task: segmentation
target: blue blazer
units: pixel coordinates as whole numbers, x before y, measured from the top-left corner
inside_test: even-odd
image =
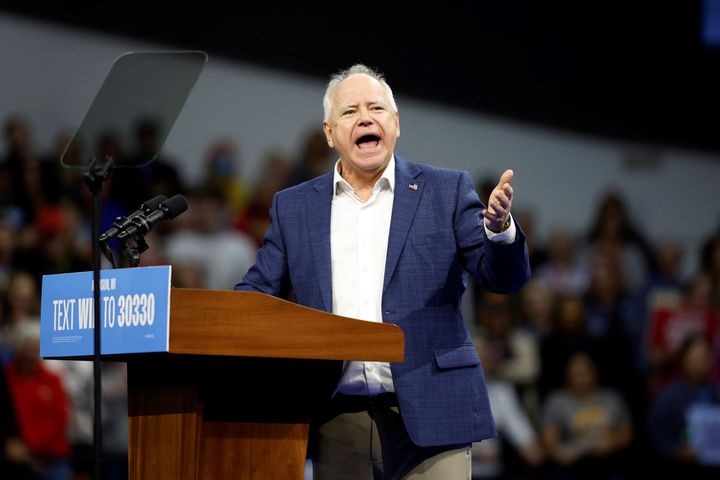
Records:
[[[411,439],[419,446],[465,444],[496,436],[480,360],[461,315],[461,297],[466,287],[465,271],[487,290],[498,293],[512,293],[518,290],[530,276],[526,243],[520,227],[514,244],[502,245],[488,241],[483,224],[481,203],[466,172],[407,162],[396,155],[396,178],[382,299],[383,321],[400,326],[405,336],[405,361],[391,364],[392,375],[402,417]],[[332,312],[330,229],[333,172],[277,193],[271,209],[271,224],[253,266],[235,289],[261,292],[285,298],[293,288],[298,304]]]

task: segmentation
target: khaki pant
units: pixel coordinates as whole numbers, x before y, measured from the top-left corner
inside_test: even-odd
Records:
[[[470,446],[428,447],[418,447],[411,442],[400,417],[398,407],[387,407],[373,412],[342,413],[325,423],[318,430],[317,441],[317,457],[313,463],[314,480],[470,480],[471,476]]]

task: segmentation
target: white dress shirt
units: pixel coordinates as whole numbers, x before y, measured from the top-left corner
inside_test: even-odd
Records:
[[[393,206],[395,182],[395,161],[393,157],[373,188],[371,196],[365,203],[355,194],[354,190],[338,171],[339,160],[334,167],[334,193],[331,208],[331,249],[333,314],[374,322],[382,322],[382,293],[389,233]],[[385,392],[394,392],[394,387],[389,362],[367,362],[353,361],[346,364],[336,392],[353,395],[375,395]],[[515,238],[515,224],[511,217],[510,228],[498,234],[486,230],[488,238],[497,243],[512,243]]]

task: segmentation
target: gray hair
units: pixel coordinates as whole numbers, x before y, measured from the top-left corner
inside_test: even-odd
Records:
[[[362,64],[355,64],[349,68],[341,71],[333,75],[327,85],[326,91],[323,100],[324,119],[326,122],[329,118],[332,105],[331,97],[338,85],[350,76],[357,74],[363,74],[369,76],[382,84],[385,89],[391,106],[393,111],[397,113],[397,108],[392,91],[390,87],[381,73],[373,69]]]

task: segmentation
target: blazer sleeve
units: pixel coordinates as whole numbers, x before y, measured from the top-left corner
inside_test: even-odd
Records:
[[[514,293],[519,290],[530,277],[530,270],[527,246],[524,234],[516,222],[517,233],[514,243],[504,245],[488,240],[484,229],[482,211],[485,207],[475,191],[469,175],[465,172],[461,172],[458,181],[454,220],[455,238],[462,266],[485,289],[494,293],[507,294]]]
[[[280,221],[279,211],[280,195],[275,193],[270,211],[271,222],[263,240],[263,244],[256,257],[255,263],[248,271],[241,281],[235,285],[235,290],[260,292],[283,298],[287,298],[290,289],[290,285],[287,261],[287,254]]]

